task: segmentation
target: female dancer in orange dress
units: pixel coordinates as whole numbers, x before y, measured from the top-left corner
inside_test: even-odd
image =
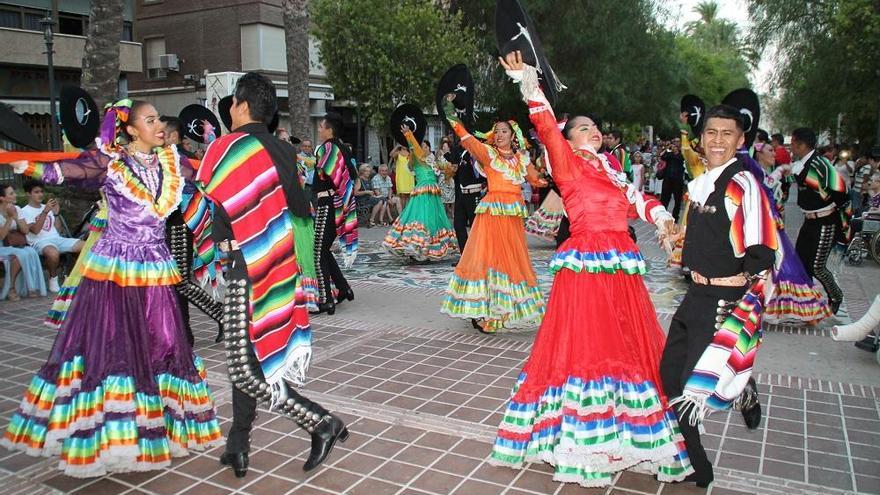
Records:
[[[515,121],[499,121],[486,136],[486,143],[481,142],[468,132],[457,117],[452,105],[453,96],[449,95],[446,102],[446,114],[450,124],[461,140],[461,145],[474,157],[478,171],[488,179],[488,191],[475,210],[477,215],[461,258],[449,283],[441,311],[454,317],[471,319],[475,327],[486,333],[492,333],[500,329],[539,323],[544,311],[544,303],[528,253],[523,220],[528,216],[521,192],[521,184],[525,181],[529,162],[528,155],[524,153],[524,140]]]

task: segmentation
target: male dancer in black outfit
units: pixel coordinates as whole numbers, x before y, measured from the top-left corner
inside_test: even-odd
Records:
[[[485,191],[486,185],[486,179],[476,172],[470,154],[459,147],[455,147],[446,157],[448,163],[458,163],[453,177],[455,189],[454,217],[453,222],[460,252],[463,252],[468,238],[468,228],[473,222],[475,218],[475,210]]]
[[[718,319],[739,301],[757,278],[764,277],[773,264],[778,246],[775,227],[767,228],[773,221],[769,202],[757,180],[736,158],[736,152],[744,143],[744,126],[742,114],[734,107],[719,105],[709,110],[701,139],[708,162],[706,172],[688,185],[691,202],[684,242],[682,263],[691,270],[692,278],[689,288],[671,323],[660,366],[660,374],[664,389],[670,400],[680,397],[698,361],[713,340]],[[685,440],[689,457],[695,472],[685,479],[704,488],[714,480],[712,465],[701,443],[698,426],[691,423],[689,415],[678,411],[679,426]]]

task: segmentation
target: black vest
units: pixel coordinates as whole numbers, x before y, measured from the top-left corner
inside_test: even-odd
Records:
[[[346,145],[337,139],[333,139],[328,141],[330,142],[339,149],[343,156],[345,164],[349,171],[350,176],[353,180],[357,178],[357,171],[352,163],[352,156],[351,152]],[[335,187],[331,178],[329,177],[325,177],[316,169],[314,176],[312,189],[315,193],[327,191],[335,191]]]
[[[462,194],[461,187],[465,187],[477,184],[482,184],[486,182],[486,179],[477,173],[474,169],[472,156],[462,148],[457,148],[444,157],[451,163],[458,163],[458,167],[453,179],[455,186],[455,192],[456,198]]]
[[[687,226],[682,256],[682,261],[685,266],[705,277],[714,278],[732,276],[743,272],[743,259],[735,256],[730,240],[731,221],[728,216],[725,204],[725,192],[728,184],[734,175],[744,170],[741,162],[737,161],[727,167],[715,181],[715,190],[709,195],[703,209],[691,202],[687,220]]]
[[[832,198],[823,199],[817,190],[807,186],[806,181],[808,174],[811,169],[816,169],[820,176],[824,176],[827,172],[825,165],[819,157],[818,152],[814,152],[809,161],[805,164],[801,173],[796,176],[796,180],[798,185],[798,195],[797,202],[798,206],[807,211],[819,210],[829,205],[834,204]]]

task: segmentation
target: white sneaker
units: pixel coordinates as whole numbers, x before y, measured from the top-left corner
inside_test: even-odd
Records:
[[[50,277],[48,281],[48,290],[54,293],[56,293],[60,291],[60,287],[58,281],[58,277],[56,276],[54,277]]]

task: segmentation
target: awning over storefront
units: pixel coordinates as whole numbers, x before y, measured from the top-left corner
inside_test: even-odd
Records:
[[[1,102],[11,107],[15,113],[22,114],[44,114],[48,115],[50,112],[50,103],[46,100],[27,100],[5,99],[0,99]]]

